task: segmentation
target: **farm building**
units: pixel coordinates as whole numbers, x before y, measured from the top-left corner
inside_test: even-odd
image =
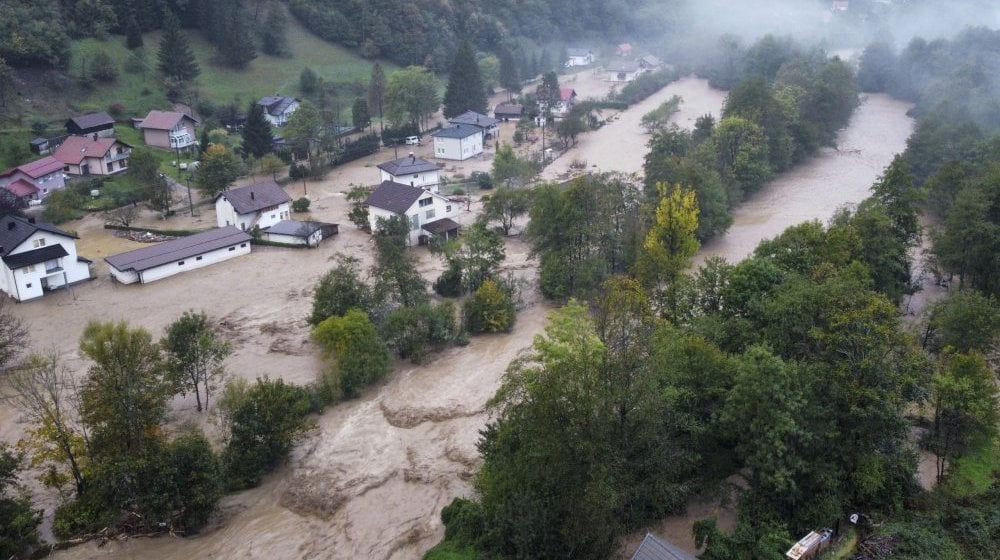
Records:
[[[187,271],[203,267],[250,253],[251,235],[232,226],[227,226],[164,242],[104,258],[113,277],[123,284],[140,283],[147,283]]]
[[[261,237],[268,241],[293,245],[304,245],[308,247],[317,247],[322,240],[338,233],[338,224],[310,221],[283,220],[264,230]]]

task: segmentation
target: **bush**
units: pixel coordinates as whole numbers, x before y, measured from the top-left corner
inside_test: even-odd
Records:
[[[464,306],[464,314],[467,328],[470,333],[491,333],[510,332],[515,322],[516,312],[513,298],[509,290],[492,280],[487,278],[480,286]]]
[[[408,136],[420,136],[420,131],[418,126],[414,123],[403,125],[396,127],[385,127],[381,134],[381,139],[384,146],[391,146],[396,143],[401,142]]]
[[[102,50],[97,52],[91,60],[89,65],[90,75],[94,80],[101,81],[115,81],[118,77],[118,69],[114,61],[108,53]]]
[[[489,172],[474,172],[473,177],[476,181],[479,188],[484,189],[489,189],[493,188],[494,184],[493,180]]]
[[[429,351],[441,349],[455,339],[455,309],[453,304],[448,302],[436,306],[428,303],[412,307],[406,307],[398,309],[389,314],[382,326],[383,340],[403,358],[408,358],[414,363],[420,363]]]
[[[173,500],[171,528],[195,531],[203,527],[208,520],[222,494],[220,463],[209,442],[200,431],[193,431],[178,437],[170,443],[169,454],[174,481]]]
[[[308,198],[301,197],[292,202],[292,211],[298,213],[305,212],[309,211],[309,209],[311,202]]]
[[[291,450],[294,439],[306,426],[304,418],[313,408],[312,397],[306,388],[285,384],[281,379],[272,380],[265,377],[248,389],[243,399],[232,413],[229,442],[222,454],[226,484],[232,491],[256,486],[263,476],[284,461]]]
[[[461,270],[456,267],[449,266],[438,278],[433,284],[433,288],[436,293],[444,297],[457,297],[463,294],[462,275]]]
[[[115,513],[109,510],[98,500],[92,495],[84,494],[76,499],[63,504],[55,509],[53,523],[53,533],[61,539],[67,539],[80,534],[91,533],[109,525],[114,521]]]
[[[110,104],[107,109],[109,116],[116,120],[121,120],[125,116],[126,108],[124,104],[120,102],[116,102]]]
[[[371,316],[375,302],[370,289],[361,279],[358,259],[338,253],[336,257],[337,264],[321,277],[314,290],[312,311],[308,319],[309,323],[314,326],[318,325],[328,318],[334,316],[342,316],[352,309],[360,309],[367,312]]]
[[[64,189],[53,192],[46,199],[45,209],[42,215],[43,220],[51,223],[58,224],[80,218],[85,214],[80,210],[87,202],[87,198],[70,189]]]
[[[326,358],[333,360],[333,366],[324,379],[330,394],[335,395],[339,390],[345,397],[354,397],[365,387],[385,377],[391,370],[392,364],[388,350],[365,312],[357,309],[351,309],[343,317],[333,316],[328,318],[314,328],[311,336],[321,348]]]

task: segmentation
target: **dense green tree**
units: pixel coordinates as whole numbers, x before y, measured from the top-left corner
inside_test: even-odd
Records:
[[[119,74],[117,64],[106,51],[100,50],[94,54],[89,63],[89,76],[95,80],[102,83],[113,82],[117,79]]]
[[[374,307],[374,302],[370,287],[360,279],[359,262],[357,258],[338,253],[335,257],[336,265],[323,275],[318,282],[314,291],[312,312],[308,320],[311,325],[316,326],[328,318],[335,316],[342,316],[352,309],[361,309],[371,315]]]
[[[555,128],[557,136],[563,144],[564,148],[568,149],[576,144],[577,138],[580,134],[586,131],[586,125],[581,114],[574,110],[557,122]]]
[[[242,132],[242,140],[241,149],[244,157],[260,158],[273,151],[273,135],[272,126],[265,116],[263,106],[256,102],[252,102],[247,112],[247,117]]]
[[[315,95],[319,90],[323,80],[310,68],[306,67],[301,71],[299,79],[299,90],[304,95]]]
[[[355,100],[352,106],[352,123],[354,127],[362,131],[371,125],[371,115],[370,115],[368,103],[365,99],[358,97]]]
[[[29,497],[17,491],[16,482],[21,466],[21,458],[5,443],[0,443],[0,557],[13,559],[22,557],[30,548],[38,543],[37,526],[42,522],[42,511],[33,509]]]
[[[859,60],[859,66],[857,78],[858,85],[862,91],[876,93],[886,91],[888,87],[895,79],[894,75],[897,63],[895,52],[890,44],[878,41],[870,44],[864,49]]]
[[[142,47],[144,44],[142,35],[142,31],[134,15],[130,14],[126,19],[125,24],[126,46],[129,50],[133,50]]]
[[[312,330],[312,338],[320,347],[325,357],[332,362],[331,371],[323,377],[331,389],[350,398],[358,395],[361,389],[384,378],[392,369],[391,358],[384,342],[380,339],[377,331],[365,311],[357,309],[351,309],[341,316],[333,315],[320,323]]]
[[[373,234],[375,246],[375,261],[369,274],[374,281],[374,299],[385,304],[412,307],[425,303],[428,299],[425,282],[416,269],[413,255],[406,250],[407,244],[406,238],[410,230],[408,221],[396,216],[386,219],[380,219]]]
[[[463,312],[465,319],[465,326],[471,334],[510,332],[516,318],[516,311],[513,299],[508,289],[491,279],[485,279],[463,306]]]
[[[1000,333],[1000,308],[995,299],[971,290],[959,290],[951,293],[931,305],[928,311],[928,322],[924,345],[938,354],[949,347],[960,353],[979,352],[985,354],[991,352]]]
[[[59,11],[59,4],[54,0],[43,0],[35,2],[25,2],[18,0],[5,0],[0,3],[0,56],[13,67],[45,66],[65,69],[71,59],[70,40],[61,22],[64,21]]]
[[[548,71],[543,75],[541,83],[536,87],[535,96],[539,104],[545,111],[551,111],[557,103],[561,102],[561,92],[557,74],[553,71]]]
[[[411,66],[395,72],[389,76],[384,95],[385,117],[395,126],[411,123],[415,123],[422,128],[428,119],[440,106],[440,100],[438,96],[438,84],[436,78],[425,67]]]
[[[287,18],[283,9],[280,5],[272,5],[269,9],[266,17],[260,31],[261,49],[264,54],[275,56],[280,56],[287,55],[289,52],[286,35],[287,31]]]
[[[380,327],[381,334],[387,345],[398,353],[401,358],[408,358],[414,363],[420,363],[428,352],[440,350],[455,340],[456,330],[456,313],[454,305],[450,302],[437,305],[425,302],[398,308],[388,314]]]
[[[206,151],[199,166],[194,175],[194,182],[198,189],[207,196],[214,197],[228,188],[241,174],[241,164],[239,158],[222,144],[212,144]]]
[[[531,194],[530,190],[502,186],[490,192],[490,197],[484,204],[483,216],[488,221],[499,221],[505,236],[509,235],[515,224],[515,220],[528,213]]]
[[[161,345],[165,352],[169,377],[183,395],[189,392],[195,394],[197,411],[201,413],[203,404],[207,411],[211,392],[224,375],[224,361],[232,350],[228,341],[222,340],[213,328],[208,316],[203,312],[185,311],[179,318],[168,326]]]
[[[479,69],[471,45],[466,41],[461,44],[455,54],[450,71],[448,83],[445,92],[443,102],[444,106],[443,111],[445,118],[451,118],[469,111],[485,113],[487,105],[485,91]]]
[[[663,282],[670,283],[687,267],[700,246],[695,235],[698,222],[698,207],[694,191],[683,189],[678,185],[671,187],[661,183],[656,186],[661,198],[655,209],[655,220],[646,234],[642,252],[637,263],[638,275],[648,286],[655,286]]]
[[[720,174],[727,189],[731,206],[741,201],[745,196],[758,191],[773,173],[769,165],[767,139],[759,125],[742,117],[728,117],[719,122],[714,133],[717,160]]]
[[[194,532],[204,526],[208,521],[223,493],[222,473],[219,459],[213,450],[211,444],[201,432],[197,430],[178,435],[168,446],[166,456],[172,474],[170,490],[163,498],[170,499],[171,528]]]
[[[521,92],[521,83],[518,72],[518,69],[513,57],[508,49],[501,49],[498,54],[499,64],[499,75],[498,77],[499,85],[507,91],[508,101],[512,100],[514,94]]]
[[[498,147],[492,166],[492,177],[497,184],[506,185],[514,188],[527,182],[537,174],[537,170],[532,162],[519,158],[510,145],[505,144]]]
[[[506,256],[502,236],[488,228],[485,221],[477,220],[471,227],[467,228],[461,237],[436,245],[434,251],[440,251],[446,263],[446,274],[453,273],[459,280],[460,289],[458,294],[446,294],[450,295],[459,295],[476,291],[483,281],[496,276],[499,266]]]
[[[163,32],[160,42],[158,53],[158,69],[165,77],[182,82],[190,81],[196,78],[201,72],[187,39],[183,34],[180,28],[180,24],[173,12],[167,9],[163,21]]]
[[[284,136],[296,152],[307,155],[311,168],[314,168],[314,153],[317,149],[323,133],[323,117],[318,107],[307,99],[301,103],[298,108],[290,117],[284,129]]]
[[[377,109],[380,122],[381,129],[384,130],[384,116],[385,108],[386,80],[384,72],[380,64],[377,61],[373,66],[368,84],[367,95],[368,106],[373,113]]]
[[[232,489],[241,489],[255,486],[265,474],[285,460],[292,447],[294,439],[305,427],[304,416],[311,411],[306,389],[283,383],[281,379],[272,380],[265,377],[250,386],[232,413],[229,441],[222,455],[223,469],[226,485]]]

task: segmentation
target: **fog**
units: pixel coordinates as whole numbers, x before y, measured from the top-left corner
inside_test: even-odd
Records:
[[[951,37],[966,26],[1000,27],[1000,3],[995,0],[850,0],[846,10],[834,10],[832,0],[683,0],[679,2],[664,0],[649,7],[651,18],[655,14],[671,31],[657,40],[669,51],[686,50],[714,41],[722,34],[734,35],[747,44],[766,34],[791,37],[808,44],[820,44],[831,50],[861,48],[876,39],[893,43],[899,49],[915,37],[930,39]]]

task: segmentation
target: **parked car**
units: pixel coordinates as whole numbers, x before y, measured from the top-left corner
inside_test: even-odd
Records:
[[[418,145],[420,144],[420,140],[419,136],[409,136],[405,138],[405,144],[408,145]]]

